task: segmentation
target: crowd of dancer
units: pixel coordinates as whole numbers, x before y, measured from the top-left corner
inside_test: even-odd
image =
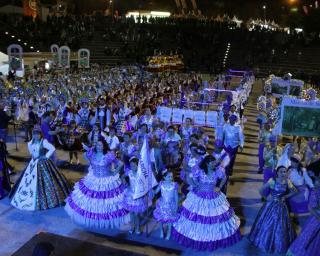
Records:
[[[246,102],[238,102],[229,94],[220,105],[215,140],[211,142],[204,129],[193,124],[193,119],[186,119],[183,125],[174,125],[160,121],[157,111],[157,106],[182,106],[183,92],[201,91],[205,85],[197,74],[173,74],[152,75],[137,67],[121,67],[108,70],[96,67],[86,72],[74,72],[33,77],[27,80],[28,88],[16,82],[13,88],[3,90],[2,99],[11,99],[5,103],[12,106],[11,112],[25,125],[25,137],[32,158],[12,189],[10,185],[5,147],[6,129],[0,132],[3,147],[1,160],[3,185],[2,194],[11,189],[9,196],[13,206],[22,210],[43,210],[65,205],[65,210],[74,222],[89,229],[122,228],[128,224],[130,233],[139,234],[145,230],[145,222],[151,215],[160,225],[160,237],[173,240],[185,246],[198,250],[213,250],[233,245],[241,239],[239,218],[227,199],[226,195],[238,150],[242,151],[245,145],[243,130],[243,111]],[[274,124],[273,116],[261,114],[258,119],[261,129],[259,140],[260,168],[264,175],[265,183],[260,191],[265,201],[257,216],[248,238],[256,246],[267,252],[289,253],[293,255],[316,255],[320,239],[319,232],[320,182],[319,171],[312,169],[312,164],[319,159],[320,142],[310,138],[306,146],[298,148],[293,142],[280,149],[278,140],[271,130]],[[82,151],[89,166],[87,174],[72,187],[57,167],[56,147],[68,151],[70,164],[79,163],[78,152]],[[152,168],[151,182],[153,188],[141,196],[137,197],[142,187],[138,171],[144,150],[148,152]],[[310,210],[312,215],[297,238],[290,213],[299,214]],[[9,119],[2,106],[0,114]],[[209,142],[214,144],[214,151],[209,150]],[[277,109],[276,104],[271,104],[270,108]],[[248,78],[244,77],[240,84]]]

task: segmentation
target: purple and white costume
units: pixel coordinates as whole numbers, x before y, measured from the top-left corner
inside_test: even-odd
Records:
[[[111,173],[111,166],[116,159],[114,153],[110,152],[103,156],[102,159],[97,159],[92,150],[87,153],[87,157],[90,163],[89,173],[77,183],[75,184],[74,189],[67,199],[65,209],[69,216],[77,223],[85,226],[89,228],[119,228],[121,225],[126,224],[130,221],[130,216],[128,211],[121,206],[123,199],[126,186],[122,182],[118,174]]]
[[[320,235],[320,221],[315,215],[311,215],[306,222],[300,234],[296,239],[291,245],[288,251],[287,256],[315,256],[319,255]],[[315,208],[320,207],[320,189],[318,188],[311,191],[309,203],[311,208]]]
[[[139,186],[137,177],[137,173],[135,173],[131,170],[129,170],[128,173],[129,180],[130,184],[130,186],[126,189],[123,202],[123,206],[127,211],[132,212],[138,213],[142,213],[147,210],[148,206],[147,197],[146,195],[137,199],[133,199],[133,197],[135,193],[135,189],[139,189]]]
[[[160,182],[161,196],[158,200],[156,204],[156,208],[153,213],[154,218],[158,221],[164,223],[171,223],[175,222],[179,218],[179,214],[177,213],[176,204],[177,204],[175,196],[178,190],[178,184],[175,182],[165,183],[167,182]]]
[[[221,192],[215,192],[214,189],[219,179],[223,179],[226,175],[220,170],[218,170],[209,177],[201,169],[193,172],[192,177],[199,180],[199,186],[189,192],[186,199],[183,203],[180,213],[180,217],[177,222],[173,224],[172,234],[174,239],[181,244],[187,247],[198,250],[215,250],[219,248],[224,248],[232,245],[236,243],[240,240],[240,219],[235,215],[234,211],[230,206],[225,195]]]
[[[293,213],[297,214],[308,213],[309,211],[308,207],[309,193],[309,188],[313,188],[313,183],[306,170],[305,169],[301,171],[303,173],[300,173],[296,168],[292,168],[294,169],[291,169],[289,175],[289,179],[295,187],[297,189],[297,193],[289,198],[288,199],[288,204],[289,210]]]

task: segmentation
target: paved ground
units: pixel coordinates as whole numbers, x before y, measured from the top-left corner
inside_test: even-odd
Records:
[[[169,242],[158,239],[159,231],[155,222],[151,221],[148,227],[151,234],[149,237],[143,236],[130,236],[124,231],[120,232],[112,230],[104,231],[99,231],[101,234],[86,231],[80,227],[73,224],[68,217],[62,208],[54,209],[41,212],[25,212],[17,210],[10,206],[8,198],[0,201],[0,221],[1,225],[0,238],[1,243],[0,250],[0,256],[6,256],[10,255],[38,232],[44,231],[80,239],[117,248],[125,249],[150,255],[167,255],[149,246],[131,245],[131,243],[120,244],[113,239],[109,239],[101,233],[117,238],[115,239],[122,242],[126,239],[136,242],[147,243],[160,246],[171,247],[178,250],[183,250],[182,255],[217,255],[221,256],[234,255],[268,255],[251,246],[246,237],[253,223],[255,217],[262,204],[258,193],[258,189],[262,183],[262,175],[257,174],[258,166],[258,161],[257,154],[258,148],[257,139],[258,129],[255,121],[257,113],[255,102],[261,90],[261,83],[256,83],[248,105],[246,108],[245,115],[248,120],[245,126],[245,132],[246,140],[244,152],[239,154],[235,166],[235,173],[233,179],[234,185],[228,187],[228,197],[231,204],[235,209],[236,213],[241,219],[241,231],[244,237],[240,242],[232,247],[210,253],[206,252],[202,253],[186,250],[172,242]],[[8,147],[10,155],[9,159],[10,163],[14,165],[16,170],[19,172],[24,168],[29,158],[26,147],[21,138],[23,134],[18,132],[18,145],[19,151],[15,151],[15,146],[13,142],[8,143]],[[74,182],[79,180],[85,173],[85,167],[83,159],[81,161],[83,165],[79,166],[66,167],[61,169],[68,179]],[[58,159],[67,160],[68,156],[64,152],[58,151]],[[19,174],[13,176],[13,180],[17,179]]]

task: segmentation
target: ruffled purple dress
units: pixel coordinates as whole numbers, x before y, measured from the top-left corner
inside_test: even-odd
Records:
[[[320,255],[320,220],[313,215],[309,217],[300,234],[297,238],[291,245],[288,251],[287,256],[316,256]],[[312,208],[320,207],[320,188],[312,191],[310,196],[309,203]]]
[[[264,203],[257,216],[253,225],[250,233],[248,239],[257,247],[269,253],[285,253],[295,238],[295,232],[291,222],[288,209],[286,203],[282,201],[282,197],[289,192],[289,187],[287,183],[281,184],[272,179],[269,181],[272,199],[272,200]]]
[[[194,179],[198,179],[200,185],[189,192],[181,208],[179,219],[173,224],[172,235],[173,239],[179,243],[187,247],[198,250],[214,250],[230,246],[236,243],[241,239],[240,230],[240,219],[235,215],[234,211],[230,206],[225,195],[221,192],[215,192],[214,189],[218,180],[224,178],[225,175],[222,171],[218,170],[210,177],[206,175],[203,171],[199,169],[192,174]]]
[[[132,170],[128,170],[128,174],[130,185],[125,191],[124,199],[123,200],[122,204],[124,208],[125,209],[130,212],[141,213],[145,212],[147,210],[149,201],[147,201],[147,195],[137,199],[133,199],[133,197],[135,193],[135,189],[139,189],[139,184],[137,184],[138,180],[136,175]]]
[[[102,159],[97,159],[95,154],[92,151],[87,153],[87,157],[90,162],[89,173],[77,183],[75,185],[73,191],[66,200],[65,210],[74,222],[89,228],[97,228],[101,229],[110,228],[119,228],[121,225],[126,224],[130,221],[130,215],[128,211],[121,206],[123,199],[126,187],[122,182],[118,174],[111,173],[111,165],[116,159],[114,153],[110,152],[105,155]]]
[[[179,217],[179,215],[176,208],[175,194],[177,193],[178,189],[178,184],[175,182],[168,183],[164,182],[160,182],[161,196],[158,200],[156,204],[156,208],[153,213],[154,218],[159,222],[164,223],[172,223],[176,221]]]

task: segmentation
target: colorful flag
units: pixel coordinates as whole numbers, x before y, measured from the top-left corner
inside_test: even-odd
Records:
[[[152,167],[150,157],[150,150],[147,135],[144,139],[143,145],[140,153],[138,166],[137,175],[137,181],[135,185],[138,187],[134,188],[134,192],[133,199],[137,199],[142,197],[147,194],[150,190],[158,184],[152,170]]]

